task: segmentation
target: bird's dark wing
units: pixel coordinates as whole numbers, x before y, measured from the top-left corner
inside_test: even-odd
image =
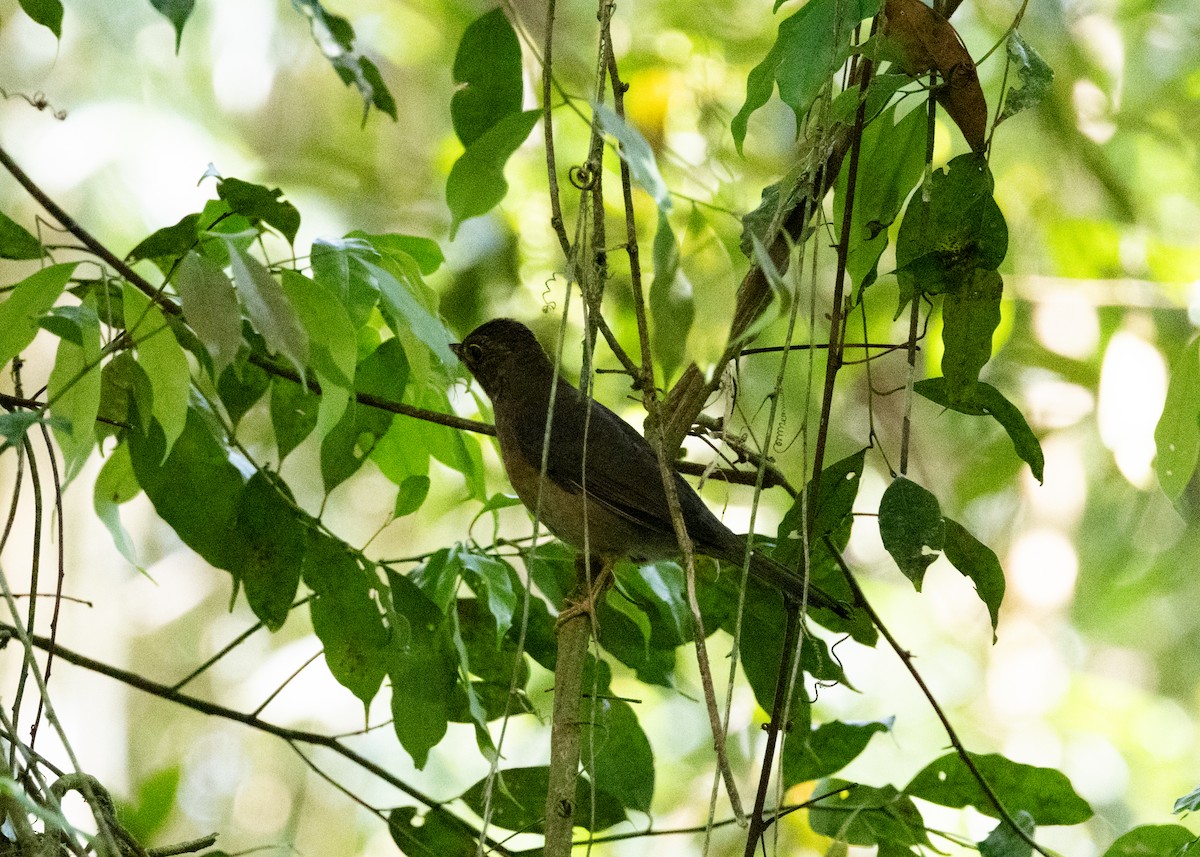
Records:
[[[573,491],[582,491],[585,484],[589,500],[634,523],[662,539],[673,543],[674,532],[656,455],[652,447],[637,430],[598,402],[589,402],[571,385],[561,381],[556,398],[547,476],[556,484]],[[700,549],[723,546],[732,533],[720,523],[688,484],[675,474],[677,494],[690,533]],[[519,433],[523,450],[530,460],[540,463],[544,428],[543,424],[538,431],[532,426]]]

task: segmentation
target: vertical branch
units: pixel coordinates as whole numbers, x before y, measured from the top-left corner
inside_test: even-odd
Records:
[[[820,484],[831,416],[833,391],[837,375],[843,364],[843,358],[846,321],[845,314],[844,284],[848,262],[849,242],[852,225],[862,133],[865,122],[866,98],[874,64],[870,56],[864,56],[859,84],[859,102],[850,143],[850,158],[848,166],[846,196],[837,251],[837,263],[830,318],[830,338],[826,356],[826,366],[818,431],[815,445],[811,497],[819,496]],[[872,35],[877,27],[873,22]]]
[[[50,638],[52,642],[57,641],[57,631],[63,598],[63,591],[65,580],[65,520],[62,503],[62,485],[53,446],[46,426],[43,422],[40,427],[49,458],[55,498],[55,513],[57,520],[58,563],[55,593],[50,628]],[[30,745],[31,749],[36,741],[38,727],[43,713],[44,700],[40,699],[31,729]],[[43,677],[47,687],[51,676],[54,650],[52,647],[47,653]],[[38,591],[36,585],[31,585],[31,594]],[[32,606],[31,602],[30,625],[32,634]],[[37,600],[35,595],[32,601]]]
[[[899,466],[899,473],[907,474],[911,432],[911,411],[916,371],[916,356],[919,320],[920,298],[914,294],[910,310],[909,329],[907,344],[907,363],[908,367]],[[922,202],[928,202],[928,191],[931,182],[936,112],[937,106],[934,91],[937,85],[937,71],[931,71],[928,100],[926,152],[925,165],[925,175],[921,186]],[[920,207],[921,227],[922,233],[925,228],[928,208],[926,204]]]
[[[543,111],[543,120],[547,167],[548,189],[551,207],[551,225],[559,240],[564,256],[570,259],[572,254],[572,247],[565,228],[559,194],[552,118],[553,66],[552,58],[554,25],[556,12],[556,0],[547,0],[546,30],[544,39],[542,85]]]
[[[686,573],[687,598],[694,626],[694,642],[718,764],[736,818],[741,823],[744,817],[740,796],[729,762],[724,737],[724,730],[716,700],[711,668],[705,643],[706,637],[695,586],[695,565],[693,544],[683,519],[675,484],[675,474],[667,456],[668,446],[665,439],[654,380],[654,374],[647,319],[645,294],[641,278],[640,259],[632,199],[632,180],[627,160],[621,157],[621,170],[623,197],[626,219],[626,244],[631,270],[631,288],[638,328],[641,357],[641,389],[647,414],[647,438],[655,451],[677,541],[680,547]],[[619,117],[624,118],[624,95],[629,86],[620,79],[615,57],[609,47],[608,61],[614,96],[614,107]]]
[[[763,816],[783,711],[791,691],[790,681],[781,680],[776,682],[776,689],[767,736],[767,743],[763,756],[763,771],[760,777],[743,857],[753,857],[763,834],[771,823],[764,820]],[[780,675],[791,673],[792,653],[799,639],[800,617],[798,609],[789,605],[780,662]]]
[[[575,826],[577,783],[581,753],[581,717],[582,682],[585,671],[587,652],[592,630],[588,612],[580,612],[563,622],[557,630],[557,655],[555,671],[550,758],[546,809],[544,857],[569,857],[572,846],[572,831]],[[576,584],[572,598],[582,600],[590,597],[591,560],[581,553],[576,559]]]

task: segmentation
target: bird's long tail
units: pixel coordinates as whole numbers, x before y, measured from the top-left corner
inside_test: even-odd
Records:
[[[804,603],[805,595],[805,581],[801,575],[759,550],[753,550],[751,557],[750,572],[763,583],[781,592],[787,601],[797,604]],[[853,612],[848,604],[832,596],[810,583],[807,588],[807,603],[809,607],[826,609],[844,619],[849,619]]]

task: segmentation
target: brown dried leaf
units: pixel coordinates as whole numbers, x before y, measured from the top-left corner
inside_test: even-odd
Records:
[[[937,70],[941,83],[936,94],[938,101],[958,126],[974,152],[984,151],[987,122],[987,103],[978,80],[974,62],[954,27],[941,15],[919,0],[887,0],[885,7],[886,22],[882,33],[888,42],[889,54],[905,73],[915,78],[933,70]]]

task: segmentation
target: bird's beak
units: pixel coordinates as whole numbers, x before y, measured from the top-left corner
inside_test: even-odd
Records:
[[[462,347],[462,343],[449,343],[449,349],[461,360],[463,359],[461,352]]]

